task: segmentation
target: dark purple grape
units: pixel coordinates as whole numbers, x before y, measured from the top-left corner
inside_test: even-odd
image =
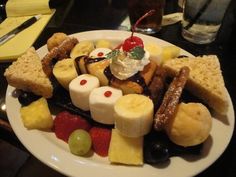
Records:
[[[153,164],[157,164],[163,162],[168,161],[170,157],[174,156],[189,155],[199,155],[201,152],[203,144],[198,145],[190,147],[186,147],[180,146],[172,142],[168,137],[165,132],[160,132],[152,131],[147,135],[145,136],[144,141],[144,159],[146,163]]]
[[[22,91],[21,92],[18,97],[18,99],[21,104],[21,105],[26,106],[33,102],[34,101],[40,98],[40,96],[38,96],[30,92]]]
[[[144,148],[144,158],[145,162],[151,164],[155,164],[168,161],[170,156],[168,147],[163,142],[157,141],[153,141],[145,145]]]

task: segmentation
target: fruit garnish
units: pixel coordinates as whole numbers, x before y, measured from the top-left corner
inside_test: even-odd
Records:
[[[53,126],[53,119],[50,111],[48,105],[47,100],[43,97],[41,97],[41,98],[35,101],[34,101],[27,106],[24,106],[20,108],[20,114],[24,127],[28,129],[34,129],[47,130],[51,130],[51,129]]]
[[[111,163],[115,163],[131,165],[143,165],[143,136],[138,137],[136,138],[132,138],[124,136],[116,129],[112,129],[111,141],[109,147],[109,151],[108,158]]]
[[[54,120],[54,131],[57,137],[58,138],[63,140],[66,142],[67,142],[70,135],[74,130],[79,129],[83,129],[88,131],[91,127],[91,125],[84,119],[77,115],[74,115],[66,111],[65,111],[58,113]]]
[[[85,85],[87,82],[88,81],[84,79],[80,81],[80,85]]]
[[[110,91],[106,91],[104,94],[105,97],[110,97],[112,94],[112,92]]]
[[[19,102],[24,106],[26,106],[33,102],[34,101],[35,101],[41,97],[39,96],[38,96],[32,93],[33,92],[28,92],[20,90],[20,93],[18,97]]]
[[[92,127],[89,132],[92,140],[92,147],[94,151],[95,152],[99,155],[103,157],[107,156],[108,155],[108,151],[111,138],[111,130],[106,128],[94,127]]]
[[[135,47],[140,46],[138,47],[144,48],[144,45],[142,39],[136,36],[134,36],[134,33],[138,24],[145,18],[154,14],[155,12],[155,10],[151,10],[138,19],[134,25],[131,29],[132,33],[131,32],[131,37],[127,38],[124,42],[122,47],[124,51],[128,52]]]
[[[201,144],[193,146],[188,147],[180,146],[172,142],[164,131],[162,132],[151,131],[144,139],[144,145],[143,149],[144,157],[144,161],[149,164],[157,164],[169,161],[170,157],[177,156],[185,154],[195,155],[199,155],[201,152],[203,144]]]
[[[99,57],[103,56],[105,54],[102,52],[100,52],[96,55]]]
[[[74,131],[73,131],[69,137],[69,138],[68,142],[71,153],[81,156],[87,154],[88,152],[91,148],[92,143],[90,135],[88,132],[82,129],[78,129]]]
[[[151,164],[155,164],[168,161],[170,156],[169,151],[169,149],[165,143],[158,141],[150,141],[152,142],[148,143],[148,147],[146,144],[144,147],[144,156],[145,162]]]
[[[113,59],[117,57],[120,53],[120,50],[118,49],[114,49],[116,50],[113,50],[106,55],[107,58],[109,58]]]
[[[142,39],[136,36],[130,36],[132,37],[127,38],[124,42],[123,46],[122,47],[124,51],[128,52],[135,47],[136,47],[138,46],[143,48],[144,46]],[[132,34],[133,35],[133,31]]]
[[[138,46],[134,47],[130,52],[131,53],[129,53],[132,59],[140,60],[144,57],[145,53],[144,49],[142,47]]]

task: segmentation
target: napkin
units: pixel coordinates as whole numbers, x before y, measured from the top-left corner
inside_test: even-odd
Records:
[[[32,25],[19,33],[13,38],[8,41],[2,45],[0,45],[0,61],[9,61],[14,60],[24,53],[27,49],[31,47],[47,24],[55,12],[55,9],[50,9],[49,4],[49,0],[8,0],[6,7],[6,11],[7,17],[0,25],[0,37],[4,35],[18,26],[24,22],[28,19],[35,15],[41,14],[42,15],[40,19]]]
[[[0,176],[5,177],[13,177],[18,176],[17,173],[24,164],[26,163],[30,156],[27,152],[23,151],[20,149],[1,139],[0,140],[0,153],[1,157],[0,162]]]

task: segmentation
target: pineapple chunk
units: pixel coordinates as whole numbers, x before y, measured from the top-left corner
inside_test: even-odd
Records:
[[[46,130],[52,128],[53,124],[53,120],[49,109],[48,106],[47,101],[45,98],[41,98],[31,103],[30,105],[22,107],[20,110],[21,117],[23,122],[24,126],[29,129],[44,129]]]
[[[162,64],[171,59],[178,57],[180,53],[180,48],[176,46],[165,46],[164,48],[163,46],[162,59]]]
[[[143,165],[143,137],[134,138],[126,137],[120,134],[117,129],[112,129],[112,134],[109,149],[108,157],[110,162],[114,163],[118,163],[130,165]]]
[[[163,47],[162,47],[159,45],[155,43],[149,43],[145,44],[145,49],[149,52],[150,56],[150,60],[153,60],[156,64],[160,65],[162,57]]]

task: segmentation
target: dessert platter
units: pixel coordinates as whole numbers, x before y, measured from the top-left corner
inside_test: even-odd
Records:
[[[234,113],[231,99],[224,85],[218,60],[216,56],[209,56],[195,57],[186,51],[163,40],[146,35],[133,33],[124,31],[108,30],[98,30],[78,33],[68,36],[62,33],[56,33],[49,39],[47,44],[43,46],[36,51],[32,48],[6,70],[5,75],[9,84],[6,95],[7,114],[11,125],[15,133],[24,146],[38,159],[52,168],[68,176],[85,176],[89,177],[118,176],[130,177],[159,176],[194,176],[207,168],[219,158],[229,144],[234,128]],[[194,91],[201,86],[195,84],[196,74],[200,77],[205,74],[206,69],[213,77],[221,75],[217,81],[221,88],[220,95],[226,95],[226,98],[219,101],[215,98],[204,100],[208,92]],[[79,131],[83,130],[83,138],[89,136],[89,140],[83,146],[90,149],[83,153],[74,147],[76,130],[66,134],[62,128],[72,129],[73,125],[69,125],[64,121],[74,116],[80,120]],[[33,72],[44,71],[43,75],[44,79],[36,79],[42,77],[42,73],[37,75],[34,85],[23,79],[23,84],[13,77],[18,77],[24,72],[29,72],[30,63],[28,59],[38,58],[34,61],[34,67],[39,60],[40,68],[33,68]],[[155,148],[166,147],[156,154],[157,159],[150,159],[150,142],[154,139],[162,142]],[[96,144],[98,140],[106,144],[108,135],[110,137],[106,150],[100,145],[97,150]],[[37,97],[29,101],[21,95],[28,92],[32,93]],[[165,81],[160,83],[160,72],[165,67]],[[28,63],[24,66],[28,71],[16,69],[21,67],[20,60]],[[137,41],[133,47],[123,45],[133,40]],[[60,46],[69,41],[69,44],[63,47],[64,52],[60,52]],[[142,76],[133,80],[134,73],[138,73]],[[165,89],[159,88],[158,84],[164,85]],[[26,77],[33,76],[33,73],[28,73]],[[209,81],[203,78],[203,84]],[[104,135],[100,140],[98,135]],[[128,65],[126,69],[120,67]],[[212,87],[217,90],[218,85]],[[196,97],[200,94],[200,101]],[[215,105],[216,100],[221,103]],[[100,129],[107,129],[100,133]],[[204,69],[197,70],[198,66]],[[96,65],[99,61],[103,64]],[[56,62],[54,58],[60,58]],[[212,71],[210,66],[213,62]],[[109,67],[109,72],[105,69]],[[154,83],[154,79],[159,81]],[[45,86],[40,88],[40,84]],[[84,85],[88,86],[84,90]],[[72,65],[74,70],[70,69]]]

